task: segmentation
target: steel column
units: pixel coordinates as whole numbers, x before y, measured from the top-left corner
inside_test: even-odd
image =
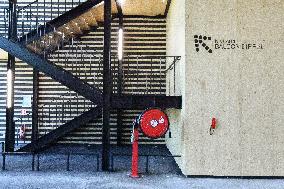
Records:
[[[110,104],[112,89],[111,63],[111,0],[105,0],[104,3],[104,50],[103,77],[103,122],[102,143],[102,170],[105,171],[109,171],[109,162],[110,140],[110,116],[111,104]]]
[[[33,69],[33,96],[32,113],[32,142],[35,142],[38,138],[38,94],[39,82],[38,80],[39,76],[39,72],[35,69]]]
[[[123,59],[124,58],[120,59],[118,57],[118,73],[117,88],[117,92],[120,97],[122,95],[123,87]],[[120,146],[122,145],[122,131],[123,123],[122,118],[123,110],[121,109],[117,109],[117,145]],[[119,29],[123,29],[123,15],[120,3],[116,2],[118,10],[119,22]],[[122,52],[122,56],[123,58],[123,53]],[[119,37],[118,38],[119,40]]]
[[[14,112],[14,90],[15,70],[15,57],[8,53],[8,57],[7,70],[11,70],[12,78],[9,84],[11,88],[11,90],[10,97],[7,96],[7,100],[9,97],[11,100],[11,107],[6,106],[6,123],[5,144],[5,150],[6,152],[10,152],[14,151],[15,137],[15,133]],[[10,0],[9,3],[9,18],[8,39],[10,40],[17,41],[17,15],[16,4],[16,0]],[[7,85],[8,87],[8,82]]]

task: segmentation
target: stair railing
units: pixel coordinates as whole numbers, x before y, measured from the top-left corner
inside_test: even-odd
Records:
[[[47,23],[50,21],[66,12],[82,3],[81,0],[72,0],[72,2],[64,0],[36,0],[28,4],[20,2],[18,4],[17,17],[19,22],[18,23],[18,37],[23,36],[31,32],[37,31],[37,35],[39,31],[40,32],[42,31],[38,29],[40,28],[46,28]],[[39,13],[44,13],[42,14]]]
[[[145,95],[176,95],[179,90],[177,87],[177,80],[179,76],[178,73],[177,64],[180,60],[180,56],[171,56],[149,55],[125,55],[123,61],[122,69],[123,77],[123,82],[122,80],[123,87],[122,94]],[[113,82],[113,86],[117,86],[118,74],[118,60],[117,55],[112,55],[112,68]]]
[[[18,27],[18,33],[17,31],[18,38],[19,38],[30,32],[35,29],[37,29],[38,23],[39,22],[38,17],[39,12],[38,11],[38,0],[36,0],[23,7],[19,7],[17,11]],[[35,13],[31,10],[36,8],[37,9],[36,13]]]
[[[1,0],[0,7],[0,14],[3,14],[3,17],[0,17],[0,35],[4,37],[8,37],[9,20],[9,1],[5,0]]]
[[[167,95],[170,96],[176,96],[181,95],[180,80],[181,76],[180,75],[180,68],[178,63],[180,62],[181,58],[180,56],[169,56],[167,57],[171,59],[167,61],[170,62],[167,64],[168,66],[165,71],[167,79]]]
[[[49,99],[46,103],[39,105],[38,112],[38,126],[39,134],[38,136],[40,137],[57,128],[71,120],[76,117],[87,111],[92,107],[94,107],[93,103],[80,96],[74,92],[70,91],[66,91],[66,93]]]
[[[7,36],[9,24],[8,18],[9,20],[8,9],[6,8],[4,8],[4,19],[3,17],[4,23],[4,35],[6,35]]]

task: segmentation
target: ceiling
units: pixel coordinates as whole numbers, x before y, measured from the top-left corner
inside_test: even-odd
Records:
[[[122,2],[120,4],[122,8],[122,11],[124,15],[130,15],[149,16],[153,16],[164,15],[165,13],[166,8],[167,4],[167,0],[118,0],[118,2]]]

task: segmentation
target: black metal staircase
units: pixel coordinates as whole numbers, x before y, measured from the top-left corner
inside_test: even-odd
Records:
[[[54,32],[55,28],[58,28],[75,19],[78,17],[78,21],[80,19],[79,17],[87,11],[96,5],[102,2],[104,0],[89,0],[85,2],[84,2],[76,7],[68,11],[54,19],[39,27],[33,30],[27,34],[22,36],[19,40],[22,44],[34,42],[46,34]],[[89,23],[83,20],[80,22],[85,22],[84,26],[88,24],[89,30],[91,26],[97,26],[97,24],[96,20],[93,21]]]
[[[17,151],[22,152],[36,152],[45,148],[49,146],[54,143],[63,136],[72,131],[80,126],[85,124],[101,115],[101,107],[99,106],[94,108],[93,108],[70,121],[57,128],[41,137],[36,141],[28,144],[24,146]]]
[[[0,48],[4,50],[14,56],[24,61],[39,71],[41,71],[55,80],[68,87],[98,105],[100,105],[102,100],[102,94],[100,90],[79,79],[68,71],[52,63],[40,56],[30,51],[26,47],[22,46],[17,42],[12,42],[12,41],[0,36]]]
[[[61,125],[52,131],[42,136],[35,141],[22,147],[17,151],[38,151],[49,146],[68,133],[76,129],[101,115],[101,111],[103,102],[103,95],[100,89],[81,79],[70,71],[48,60],[48,54],[60,49],[69,42],[72,41],[73,47],[73,40],[89,32],[103,23],[104,19],[101,15],[104,5],[102,0],[88,0],[58,17],[46,23],[42,26],[36,26],[36,28],[25,34],[16,41],[9,40],[0,36],[0,48],[12,55],[24,61],[37,70],[43,73],[84,97],[94,103],[95,107],[92,108],[71,120]],[[111,97],[111,109],[143,109],[151,107],[170,108],[181,108],[181,96],[172,96],[149,94],[140,95],[126,94],[113,94]],[[118,9],[117,4],[113,1],[111,9],[112,15],[118,14]],[[166,74],[167,69],[158,73],[159,74]],[[178,60],[175,56],[174,63]],[[136,74],[139,70],[137,65]],[[137,73],[137,82],[139,76]],[[160,75],[157,79],[161,79]]]

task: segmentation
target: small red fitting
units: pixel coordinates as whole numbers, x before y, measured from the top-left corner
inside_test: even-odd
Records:
[[[214,129],[216,129],[216,118],[212,118],[211,128]]]
[[[212,135],[213,135],[214,132],[217,126],[217,123],[216,118],[212,118],[212,120],[209,132],[211,136]]]

